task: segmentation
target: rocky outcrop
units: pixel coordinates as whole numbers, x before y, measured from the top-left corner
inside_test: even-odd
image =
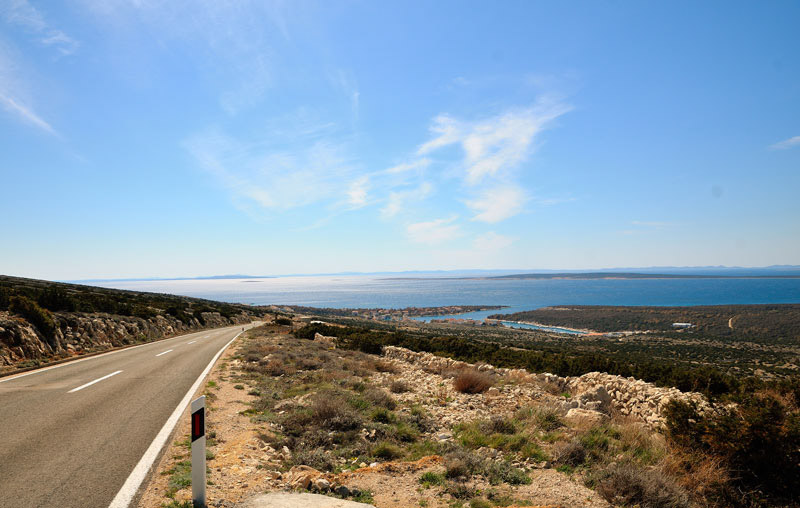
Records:
[[[0,312],[0,369],[31,361],[44,361],[72,356],[78,354],[108,349],[115,347],[154,340],[172,335],[208,328],[213,328],[235,324],[249,323],[254,317],[243,313],[229,319],[216,312],[201,313],[202,321],[194,317],[184,322],[170,315],[161,315],[148,319],[129,316],[120,316],[105,314],[55,313],[52,316],[56,326],[52,337],[46,337],[32,325],[20,317],[12,315],[7,312]]]
[[[522,369],[504,369],[485,364],[474,365],[452,359],[392,346],[386,346],[383,353],[386,357],[415,364],[426,370],[433,372],[444,372],[469,368],[474,368],[493,375],[517,380],[522,385],[529,384],[543,386],[548,392],[569,395],[559,402],[564,411],[575,409],[595,412],[599,415],[615,412],[640,419],[653,429],[662,429],[665,422],[663,411],[669,401],[673,399],[697,404],[701,412],[710,410],[711,406],[702,394],[691,392],[683,392],[675,388],[659,387],[641,380],[597,372],[593,372],[575,377],[563,377],[547,373],[531,374]]]
[[[329,349],[336,349],[336,343],[337,337],[323,335],[317,332],[314,337],[314,341],[319,342]]]

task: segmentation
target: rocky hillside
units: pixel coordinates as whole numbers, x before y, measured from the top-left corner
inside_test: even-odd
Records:
[[[702,393],[682,392],[675,388],[658,387],[640,380],[597,372],[588,373],[581,376],[563,377],[548,373],[531,374],[523,369],[511,369],[499,368],[486,364],[478,364],[477,370],[501,379],[513,379],[520,381],[512,396],[531,396],[524,390],[545,386],[554,394],[568,394],[570,397],[557,400],[557,404],[566,413],[573,410],[574,414],[601,420],[601,414],[614,412],[624,416],[631,416],[644,423],[654,430],[663,430],[665,420],[663,412],[669,401],[674,400],[695,404],[700,408],[711,409]],[[386,357],[422,367],[427,371],[436,372],[457,371],[470,368],[471,364],[422,352],[416,352],[400,347],[386,346],[383,353]],[[421,379],[407,379],[412,384],[420,384]]]
[[[260,308],[169,295],[135,292],[0,276],[0,373],[6,372],[72,356],[147,341],[196,330],[249,322],[263,314]]]

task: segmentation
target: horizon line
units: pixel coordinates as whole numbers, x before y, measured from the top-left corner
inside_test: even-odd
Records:
[[[515,274],[556,274],[561,273],[580,274],[603,273],[607,272],[636,274],[636,270],[642,270],[649,271],[652,275],[654,270],[679,271],[685,272],[689,270],[765,270],[775,271],[780,270],[800,271],[800,265],[735,266],[723,265],[702,265],[698,266],[656,266],[634,267],[616,267],[585,269],[546,269],[542,268],[520,269],[446,269],[369,271],[363,272],[357,271],[273,274],[267,275],[231,274],[186,276],[143,277],[98,278],[66,279],[56,279],[55,282],[75,283],[86,282],[119,282],[152,281],[203,280],[256,279],[296,277],[333,276],[359,276],[409,274],[502,273]]]

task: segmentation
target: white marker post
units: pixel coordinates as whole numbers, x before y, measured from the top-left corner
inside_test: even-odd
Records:
[[[205,395],[191,402],[191,456],[192,470],[191,474],[192,482],[192,490],[193,504],[195,508],[206,508],[206,462],[205,413]]]

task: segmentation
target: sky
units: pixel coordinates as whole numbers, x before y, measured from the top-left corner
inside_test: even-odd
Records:
[[[50,279],[192,276],[237,273],[260,275],[450,269],[589,269],[606,267],[800,264],[800,3],[792,1],[747,2],[577,1],[358,1],[78,0],[67,2],[0,0],[0,273]]]

